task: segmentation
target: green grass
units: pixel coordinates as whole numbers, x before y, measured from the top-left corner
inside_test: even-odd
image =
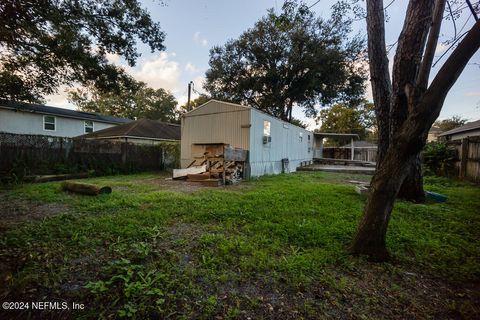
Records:
[[[469,289],[466,284],[480,280],[480,189],[473,185],[436,178],[426,178],[426,189],[448,195],[448,203],[418,205],[402,202],[396,203],[386,241],[393,257],[392,263],[374,264],[347,254],[345,248],[353,237],[365,201],[346,180],[368,180],[366,176],[320,173],[300,173],[266,177],[245,182],[240,186],[184,192],[151,183],[158,176],[149,174],[95,178],[87,182],[112,185],[113,193],[96,197],[78,196],[61,192],[59,183],[25,184],[8,192],[10,201],[32,201],[36,203],[61,203],[68,206],[64,213],[10,228],[0,236],[1,253],[8,262],[6,289],[11,302],[41,295],[49,297],[63,296],[66,300],[86,303],[86,310],[75,313],[75,317],[99,317],[145,317],[202,318],[282,318],[286,317],[327,318],[348,317],[363,318],[432,317],[436,314],[472,316],[479,307],[466,296],[455,297],[454,293],[465,294]]]

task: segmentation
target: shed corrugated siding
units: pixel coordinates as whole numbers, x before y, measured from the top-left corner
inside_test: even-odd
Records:
[[[187,114],[182,120],[181,137],[181,165],[183,169],[193,161],[192,149],[192,145],[196,143],[225,143],[242,149],[249,150],[249,127],[242,128],[242,126],[248,126],[250,123],[250,109],[229,105],[225,105],[215,102],[203,107],[201,112]]]
[[[282,172],[282,165],[281,161],[284,157],[289,159],[289,172],[295,172],[301,161],[313,160],[313,133],[304,129],[284,122],[277,118],[268,115],[252,108],[251,113],[250,144],[250,171],[251,176],[260,176],[266,174],[277,174]],[[263,144],[263,120],[271,121],[271,142],[269,147]],[[300,143],[299,132],[303,133],[303,139]],[[307,139],[310,134],[310,141]]]
[[[228,112],[243,111],[250,108],[243,106],[225,102],[215,100],[211,100],[206,103],[200,107],[193,110],[186,115],[187,117],[192,116],[207,115],[205,114],[220,113]]]

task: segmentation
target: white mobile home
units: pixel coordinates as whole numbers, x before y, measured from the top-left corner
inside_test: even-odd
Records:
[[[203,145],[216,144],[228,144],[233,147],[240,148],[248,151],[248,157],[247,176],[260,176],[266,174],[277,174],[283,171],[282,159],[288,159],[288,167],[285,171],[290,172],[295,171],[301,162],[313,160],[313,133],[307,130],[284,121],[251,107],[214,100],[210,101],[182,116],[181,133],[181,167],[185,168],[190,165],[195,158],[202,155]]]

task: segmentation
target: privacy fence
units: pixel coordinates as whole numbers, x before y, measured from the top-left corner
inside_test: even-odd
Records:
[[[468,137],[458,140],[449,142],[447,143],[455,147],[457,155],[458,156],[455,163],[456,170],[458,171],[458,177],[462,179],[466,179],[480,184],[480,137]]]
[[[117,142],[36,135],[24,135],[5,133],[0,133],[0,177],[7,176],[20,178],[27,175],[38,174],[51,174],[74,173],[92,171],[97,175],[138,172],[143,171],[162,170],[179,166],[179,143],[173,143],[167,142],[156,145],[141,145],[123,142]]]

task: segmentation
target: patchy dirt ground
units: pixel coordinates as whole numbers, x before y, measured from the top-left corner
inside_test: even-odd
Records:
[[[239,190],[243,190],[249,187],[247,182],[242,182],[232,185],[230,185],[215,187],[206,186],[201,183],[197,182],[191,182],[184,180],[174,180],[167,176],[161,176],[157,178],[152,178],[144,180],[144,183],[151,185],[157,188],[171,191],[191,193],[196,192],[202,190],[233,190],[231,191]]]
[[[0,232],[21,223],[36,221],[40,221],[45,218],[51,216],[67,212],[70,206],[60,203],[44,203],[26,200],[13,199],[9,197],[7,191],[0,191],[0,219],[2,222],[0,225]]]

